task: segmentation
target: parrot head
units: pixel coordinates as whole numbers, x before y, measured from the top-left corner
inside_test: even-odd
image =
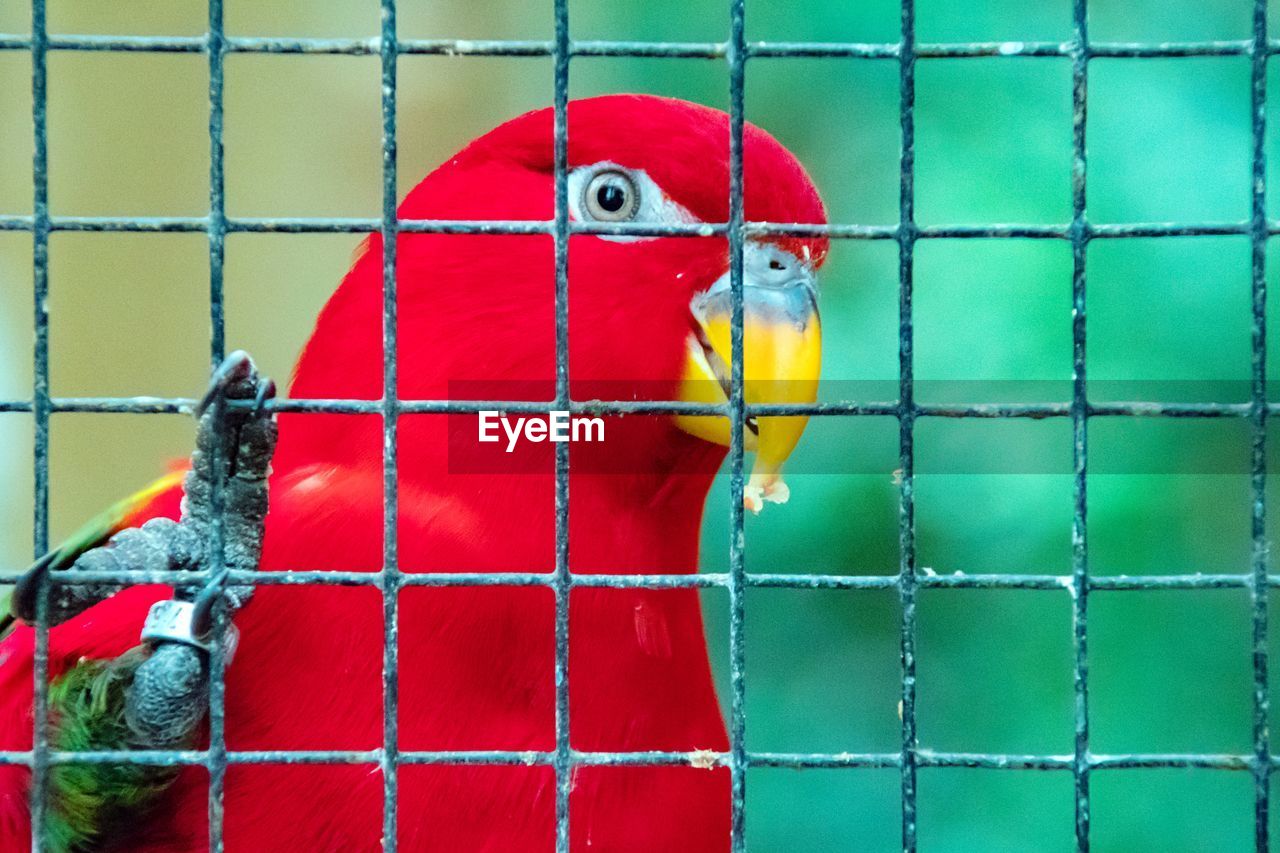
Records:
[[[729,118],[725,113],[681,101],[651,97],[617,96],[580,101],[570,109],[568,199],[571,219],[587,223],[630,222],[671,225],[727,222],[729,215]],[[570,271],[581,265],[583,280],[607,288],[614,284],[630,289],[647,319],[646,338],[654,343],[613,356],[627,362],[628,376],[658,369],[653,388],[668,399],[723,405],[730,395],[732,301],[729,246],[726,238],[583,236],[570,240]],[[826,239],[747,238],[743,248],[743,309],[744,397],[747,403],[808,403],[816,400],[821,338],[815,273],[827,254]],[[747,221],[822,224],[827,220],[820,197],[800,162],[772,136],[752,125],[743,126],[743,211]],[[807,421],[804,416],[748,417],[743,436],[745,449],[757,453],[746,500],[758,511],[761,499],[786,500],[779,474],[783,463],[795,448]],[[729,446],[731,426],[728,417],[681,415],[672,419],[679,429],[722,447]],[[602,132],[573,135],[576,121]]]
[[[574,399],[685,401],[723,405],[730,394],[731,335],[730,250],[724,234],[691,236],[575,233],[568,242],[569,375]],[[547,234],[400,234],[397,249],[401,398],[548,399],[556,369],[554,243]],[[606,228],[622,223],[659,226],[722,223],[729,219],[729,117],[723,112],[676,99],[637,95],[613,95],[573,101],[568,105],[568,207],[571,221]],[[815,273],[827,255],[827,238],[750,237],[743,246],[744,394],[747,404],[812,402],[816,398],[820,359],[820,330]],[[552,220],[554,213],[553,113],[544,109],[515,118],[473,141],[409,192],[400,210],[400,218],[495,221]],[[373,348],[379,324],[374,316],[352,323],[351,312],[360,304],[369,315],[381,311],[381,250],[376,235],[324,312],[296,376],[293,396],[361,396],[356,390],[307,379],[344,373],[332,364],[335,358],[351,363],[351,353]],[[745,220],[822,225],[827,221],[819,194],[800,162],[771,135],[749,123],[743,128],[743,197]],[[715,447],[721,457],[730,440],[730,420],[723,415],[611,418],[604,442],[615,456],[633,449]],[[748,504],[758,511],[760,498],[786,499],[779,472],[805,427],[804,416],[749,417],[743,445],[756,453]],[[541,380],[538,393],[513,392],[509,383],[467,393],[466,382]],[[368,364],[364,384],[369,399],[380,396],[380,361]]]

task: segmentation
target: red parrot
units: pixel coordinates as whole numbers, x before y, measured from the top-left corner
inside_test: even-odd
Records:
[[[579,236],[569,244],[569,375],[574,399],[724,400],[729,352],[728,244],[724,237]],[[402,399],[551,399],[555,374],[554,249],[550,235],[401,234],[397,237],[398,393]],[[554,597],[550,587],[408,587],[399,599],[399,749],[404,750],[554,750]],[[226,679],[226,742],[229,750],[374,750],[382,745],[383,600],[376,586],[263,585],[235,619],[241,640]],[[711,674],[697,590],[574,588],[570,597],[570,740],[581,751],[727,750],[729,745]],[[555,564],[553,444],[478,442],[476,414],[405,414],[399,420],[399,567],[406,572],[549,572]],[[571,445],[569,560],[578,573],[694,573],[703,505],[729,438],[724,417],[606,416],[603,440]],[[729,214],[729,118],[722,112],[674,99],[619,94],[569,104],[569,214],[581,223],[721,223]],[[282,413],[260,570],[380,570],[383,556],[382,422],[377,415]],[[359,851],[380,849],[384,789],[377,765],[235,765],[226,770],[224,838],[228,851]],[[555,781],[552,767],[405,765],[399,769],[398,842],[404,850],[542,851],[554,848]],[[570,831],[572,849],[716,851],[729,847],[729,775],[726,767],[582,767],[573,770]],[[816,396],[819,332],[814,274],[827,253],[825,238],[749,238],[743,254],[747,402],[807,402]],[[549,220],[553,217],[553,115],[546,109],[519,116],[475,140],[417,184],[398,209],[404,219]],[[323,310],[293,373],[290,398],[382,398],[382,242],[373,235]],[[747,220],[823,224],[824,205],[800,162],[769,134],[749,124],[744,129],[744,209]],[[145,613],[169,588],[133,586],[50,630],[50,673],[55,678],[82,658],[109,659],[136,645]],[[129,851],[189,851],[207,847],[207,776],[202,767],[186,767],[146,817],[101,845]],[[22,625],[0,643],[0,750],[32,749],[32,630]],[[757,453],[748,504],[786,497],[777,473],[805,427],[803,417],[751,419],[746,444]],[[0,765],[0,851],[25,849],[30,839],[27,768]],[[173,479],[128,507],[118,527],[179,513],[180,485]]]

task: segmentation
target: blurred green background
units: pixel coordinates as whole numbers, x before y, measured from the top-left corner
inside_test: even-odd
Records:
[[[1089,216],[1092,222],[1244,220],[1250,211],[1249,59],[1094,60],[1089,67]],[[1096,592],[1089,621],[1092,746],[1096,752],[1247,753],[1251,747],[1250,623],[1246,591]],[[207,67],[203,55],[52,53],[49,58],[50,208],[57,215],[202,215],[207,208]],[[1069,59],[922,60],[917,67],[917,220],[923,224],[1062,223],[1070,218],[1071,99]],[[50,247],[51,378],[54,395],[192,395],[207,368],[207,250],[203,235],[53,234]],[[923,591],[918,598],[919,743],[938,750],[1065,754],[1072,752],[1071,603],[1066,591]],[[1242,236],[1100,241],[1089,248],[1089,366],[1100,399],[1113,380],[1164,381],[1183,399],[1245,400],[1249,375],[1249,243]],[[226,71],[226,184],[229,215],[377,215],[379,203],[378,57],[228,56]],[[895,751],[899,745],[899,603],[892,592],[750,590],[747,600],[749,748],[792,751]],[[1095,574],[1243,573],[1249,569],[1248,429],[1238,422],[1093,421],[1088,555]],[[916,250],[916,373],[923,380],[961,380],[939,392],[977,401],[1008,391],[999,380],[1046,380],[1017,390],[1016,399],[1065,399],[1071,359],[1070,248],[1064,241],[924,240]],[[1070,573],[1070,438],[1066,422],[924,421],[918,424],[917,524],[920,566],[938,571]],[[746,78],[748,119],[770,129],[809,166],[837,223],[888,224],[897,221],[898,69],[893,60],[752,60]],[[747,522],[750,570],[866,574],[897,572],[896,424],[886,418],[817,421],[795,460],[791,505]],[[1098,851],[1251,850],[1253,802],[1248,774],[1209,770],[1103,771],[1093,775],[1093,837]],[[345,270],[358,239],[350,235],[231,235],[226,243],[227,342],[252,351],[268,374],[285,377],[318,309]],[[400,63],[400,192],[474,136],[506,118],[550,102],[549,60],[405,56]],[[927,768],[919,773],[919,842],[930,851],[1073,850],[1071,774]],[[748,839],[753,850],[893,850],[899,845],[899,779],[895,770],[760,770],[748,774]],[[70,414],[52,419],[51,531],[55,538],[188,452],[192,425],[183,417]],[[897,250],[891,242],[839,242],[824,271],[828,398],[870,381],[897,382]],[[1100,0],[1089,5],[1093,40],[1248,39],[1249,0]],[[748,0],[748,39],[895,42],[899,9],[889,0]],[[576,38],[723,40],[728,24],[722,0],[572,0],[571,31]],[[1070,2],[917,0],[919,41],[1069,39]],[[424,0],[400,4],[402,37],[550,38],[548,0]],[[575,59],[571,95],[643,90],[726,106],[728,73],[722,61]],[[232,35],[373,36],[379,23],[376,2],[226,0],[226,30]],[[207,13],[197,0],[49,0],[49,30],[56,33],[201,34]],[[31,236],[0,232],[0,399],[30,397]],[[30,59],[22,52],[0,52],[0,214],[31,213]],[[31,418],[0,414],[0,569],[17,570],[31,557]],[[728,492],[721,486],[708,506],[704,566],[726,568]],[[723,681],[727,630],[723,591],[706,595],[712,650]],[[29,31],[28,0],[2,0],[0,32]],[[1273,188],[1280,158],[1273,118],[1267,140]]]

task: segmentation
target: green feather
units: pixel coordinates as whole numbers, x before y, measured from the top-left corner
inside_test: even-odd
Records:
[[[11,627],[14,621],[10,613],[10,601],[12,597],[12,586],[0,587],[0,640],[4,639],[8,634]]]
[[[146,518],[138,515],[156,497],[182,482],[186,470],[175,470],[161,477],[146,487],[125,498],[118,501],[80,526],[52,552],[50,570],[58,570],[70,567],[85,551],[104,545],[112,535],[129,526],[141,524]]]
[[[125,764],[60,764],[50,768],[48,794],[49,810],[46,822],[47,849],[56,853],[88,850],[110,839],[154,805],[175,779],[179,768]],[[149,652],[141,646],[109,661],[83,659],[50,686],[49,703],[52,726],[50,742],[54,749],[68,751],[123,750],[137,747],[125,718],[126,693],[137,667]]]

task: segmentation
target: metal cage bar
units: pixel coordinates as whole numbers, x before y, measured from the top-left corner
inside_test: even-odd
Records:
[[[1075,592],[1077,581],[1071,574],[957,572],[943,575],[919,573],[912,581],[915,587],[934,589],[1041,590]],[[1254,583],[1254,574],[1203,574],[1090,576],[1084,585],[1091,591],[1151,591],[1189,589],[1251,589]],[[901,584],[900,575],[861,575],[768,573],[748,572],[741,579],[746,587],[790,589],[897,590]],[[730,573],[668,574],[601,574],[573,573],[570,587],[624,589],[728,588]],[[297,569],[286,572],[256,573],[233,571],[227,573],[228,583],[268,586],[318,585],[383,587],[385,580],[378,572]],[[399,586],[451,587],[458,586],[552,586],[557,582],[554,573],[412,572],[398,579]],[[205,571],[139,571],[123,575],[117,572],[78,571],[73,579],[52,578],[51,583],[197,584],[211,580],[215,576]],[[1280,587],[1280,574],[1267,575],[1266,587]],[[13,577],[0,578],[0,586],[14,584]]]
[[[1266,126],[1267,24],[1267,0],[1255,0],[1252,19],[1253,35],[1251,73],[1252,192],[1251,197],[1251,365],[1252,371],[1251,428],[1251,510],[1252,574],[1250,587],[1252,626],[1254,786],[1255,806],[1255,848],[1265,852],[1270,846],[1269,827],[1271,758],[1269,733],[1268,556],[1266,537],[1266,451],[1268,415],[1266,377],[1266,254],[1267,250],[1265,130]]]
[[[731,773],[731,848],[746,847],[746,778],[749,768],[882,768],[900,774],[903,849],[917,848],[917,770],[940,767],[1058,771],[1072,774],[1077,850],[1090,845],[1089,781],[1093,772],[1140,768],[1190,768],[1249,772],[1253,779],[1255,849],[1269,850],[1270,780],[1279,760],[1269,738],[1268,603],[1280,576],[1270,574],[1266,535],[1266,445],[1268,420],[1280,407],[1266,396],[1266,248],[1280,221],[1267,218],[1265,168],[1266,69],[1269,58],[1280,53],[1280,39],[1268,39],[1266,0],[1254,0],[1250,39],[1164,43],[1090,41],[1086,0],[1074,0],[1071,39],[1060,42],[916,43],[914,0],[903,0],[897,43],[747,42],[744,0],[728,0],[728,38],[722,42],[589,41],[570,38],[567,0],[555,0],[553,40],[399,39],[395,0],[381,0],[380,35],[363,39],[231,37],[223,32],[222,0],[208,0],[208,33],[194,37],[48,35],[45,0],[32,0],[31,34],[0,34],[0,50],[29,52],[32,60],[33,214],[0,216],[0,231],[31,232],[34,269],[33,387],[30,400],[0,400],[0,413],[31,414],[35,425],[33,543],[37,556],[48,548],[49,430],[53,413],[190,413],[190,398],[54,397],[49,386],[49,243],[52,232],[206,233],[210,252],[210,355],[215,364],[224,353],[223,268],[228,233],[378,233],[383,243],[383,392],[381,400],[273,400],[275,411],[379,414],[383,423],[383,566],[375,572],[297,570],[286,574],[227,573],[229,581],[270,585],[319,584],[377,587],[383,597],[383,745],[374,750],[227,750],[224,735],[225,665],[218,643],[211,663],[210,744],[206,750],[62,752],[48,743],[48,587],[41,590],[35,635],[33,749],[0,753],[0,763],[32,769],[32,844],[40,846],[49,768],[67,764],[124,763],[203,766],[208,769],[210,849],[222,850],[222,792],[227,766],[249,764],[368,764],[383,773],[383,849],[396,850],[398,769],[422,764],[547,766],[556,774],[556,850],[570,849],[570,793],[574,769],[581,766],[717,766]],[[899,423],[899,562],[896,574],[863,576],[746,572],[742,503],[731,500],[728,572],[697,574],[575,574],[569,564],[569,448],[558,445],[555,468],[555,567],[548,573],[403,573],[397,543],[397,419],[404,413],[467,413],[494,408],[517,412],[571,411],[578,414],[703,413],[731,418],[730,494],[740,494],[744,481],[742,425],[753,415],[888,416]],[[1251,59],[1251,216],[1243,222],[1089,223],[1086,210],[1086,129],[1088,61],[1097,58],[1236,57]],[[1248,403],[1090,402],[1086,374],[1086,273],[1088,244],[1095,239],[1244,236],[1251,241],[1251,377]],[[732,313],[731,395],[722,405],[570,399],[568,376],[568,273],[570,236],[579,234],[725,238],[729,246]],[[567,202],[569,65],[572,57],[658,57],[726,61],[729,74],[729,217],[721,223],[664,226],[570,222]],[[1089,750],[1087,619],[1090,594],[1178,589],[1241,589],[1251,600],[1253,749],[1247,754],[1154,753],[1096,754]],[[207,217],[52,216],[48,205],[47,58],[50,51],[204,53],[209,65],[210,202]],[[401,400],[396,387],[396,247],[399,233],[546,234],[555,242],[556,392],[553,401]],[[1072,217],[1068,223],[916,225],[913,214],[915,69],[917,61],[982,57],[1066,59],[1072,67]],[[574,588],[659,589],[723,588],[729,595],[730,748],[725,752],[585,752],[572,748],[568,665],[570,596]],[[1035,403],[918,403],[913,368],[913,250],[919,239],[1062,239],[1072,248],[1072,391],[1070,400]],[[396,122],[398,60],[401,55],[551,57],[554,65],[554,216],[546,221],[400,220],[397,213]],[[551,751],[401,751],[398,744],[398,595],[405,586],[462,586],[547,586],[555,596],[555,743]],[[1067,755],[936,752],[918,744],[915,701],[915,614],[918,589],[1037,589],[1064,593],[1072,603],[1075,748]],[[743,395],[742,247],[750,237],[783,235],[895,241],[899,260],[899,374],[897,400],[847,400],[801,405],[749,405]],[[742,199],[745,64],[752,58],[884,59],[899,64],[899,222],[890,225],[776,223],[747,221]],[[223,87],[227,54],[378,55],[381,63],[382,208],[380,217],[228,217],[224,200]],[[1251,562],[1242,574],[1099,576],[1089,572],[1087,531],[1088,423],[1094,417],[1239,418],[1250,424]],[[746,744],[745,594],[749,588],[893,590],[901,602],[901,749],[886,753],[752,752]],[[920,573],[915,556],[914,425],[919,418],[1066,418],[1073,430],[1072,574]],[[207,572],[77,573],[77,580],[197,584],[217,574]],[[216,522],[209,546],[219,567],[222,530]]]
[[[744,426],[746,421],[744,391],[744,271],[745,217],[743,193],[744,168],[743,135],[745,108],[745,0],[729,0],[730,39],[727,51],[729,79],[729,208],[728,241],[731,308],[730,328],[731,358],[729,406],[730,434],[729,465],[729,570],[727,584],[729,619],[729,662],[730,696],[729,722],[731,791],[731,849],[736,853],[746,849],[746,653],[745,622],[745,554],[744,509],[741,498],[744,486]]]
[[[554,511],[555,561],[552,584],[555,601],[554,643],[555,751],[554,755],[556,842],[557,853],[568,853],[570,846],[570,797],[574,767],[571,742],[570,693],[569,687],[570,595],[572,579],[569,557],[569,479],[570,451],[568,443],[557,444],[554,466]],[[567,409],[570,398],[568,317],[569,209],[567,189],[568,155],[569,24],[568,0],[554,0],[553,125],[554,216],[553,227],[555,283],[555,392],[557,405]]]
[[[729,42],[688,42],[605,40],[569,40],[566,45],[568,56],[705,59],[724,60],[730,52]],[[58,51],[104,52],[200,53],[207,51],[208,36],[157,36],[61,34],[47,38],[47,49]],[[1254,38],[1238,40],[1151,42],[1097,42],[1092,45],[1091,54],[1106,58],[1166,58],[1252,56],[1258,49],[1258,42]],[[556,41],[534,40],[404,39],[394,42],[396,55],[551,57],[557,52]],[[1005,41],[917,44],[912,53],[921,59],[1005,58],[1071,58],[1075,42],[1069,41]],[[381,55],[381,38],[356,38],[227,37],[223,40],[228,53],[313,54],[366,56]],[[891,60],[900,58],[901,43],[809,42],[757,42],[743,42],[743,58],[830,58]],[[0,33],[0,50],[30,51],[34,40],[27,35]],[[1267,55],[1280,54],[1280,39],[1267,39],[1264,34],[1260,50]]]
[[[1087,530],[1087,443],[1088,409],[1086,354],[1086,269],[1089,234],[1086,216],[1086,151],[1087,73],[1090,54],[1087,26],[1087,0],[1073,0],[1072,93],[1072,223],[1069,231],[1072,253],[1072,357],[1073,391],[1071,410],[1073,480],[1072,545],[1072,645],[1073,649],[1074,741],[1073,772],[1076,849],[1084,851],[1090,847],[1088,678],[1087,657],[1087,609],[1089,585]]]
[[[397,378],[397,287],[396,264],[399,225],[397,218],[397,84],[398,50],[395,0],[381,0],[380,60],[381,64],[382,242],[382,320],[383,398],[381,402],[383,449],[383,556],[382,577],[383,617],[383,741],[380,764],[383,781],[383,810],[382,849],[392,853],[398,848],[398,790],[400,755],[398,740],[398,627],[400,575],[398,560],[398,420],[400,412]]]
[[[210,312],[210,367],[220,363],[225,355],[224,273],[226,240],[225,188],[223,136],[224,41],[222,0],[208,0],[208,35],[206,48],[209,71],[209,143],[210,147],[208,237]],[[220,595],[213,607],[215,641],[209,655],[209,680],[208,819],[209,846],[212,853],[221,853],[223,847],[225,775],[227,767],[225,733],[225,649],[221,639],[228,628],[228,616]],[[211,497],[212,514],[209,546],[210,564],[218,574],[225,570],[225,532],[222,508],[225,501],[225,480],[221,465],[215,463]],[[215,446],[215,461],[231,450],[220,439]]]
[[[1085,410],[1088,417],[1181,418],[1248,418],[1254,416],[1254,403],[1118,401],[1088,404]],[[1072,414],[1072,402],[1014,403],[916,403],[912,406],[915,418],[1023,418],[1032,419],[1069,418]],[[46,401],[49,413],[189,414],[197,400],[185,398],[131,397],[51,397]],[[836,400],[811,404],[746,404],[746,416],[800,415],[821,417],[896,416],[902,404],[897,401]],[[573,400],[567,408],[573,414],[590,415],[668,414],[727,415],[727,405],[671,401]],[[498,408],[511,413],[546,413],[557,406],[556,402],[497,400],[399,400],[401,414],[470,414]],[[346,414],[380,414],[381,402],[339,399],[277,399],[263,405],[271,411]],[[0,400],[0,413],[23,413],[35,411],[31,400]],[[1270,416],[1280,412],[1280,402],[1266,402],[1262,406]]]
[[[1124,753],[1091,755],[1087,763],[1091,770],[1191,769],[1254,772],[1258,764],[1252,754]],[[951,752],[918,748],[915,759],[916,767],[1006,770],[1044,770],[1074,772],[1074,755]],[[896,769],[902,766],[901,752],[851,753],[745,752],[745,766],[794,769]],[[668,751],[588,752],[572,750],[570,757],[575,766],[618,767],[688,766],[701,768],[729,766],[733,753],[702,750],[690,752]],[[398,761],[402,765],[505,766],[555,766],[555,751],[452,750],[400,751]],[[228,765],[367,765],[378,768],[382,760],[382,749],[370,750],[259,750],[229,751],[225,753]],[[127,764],[169,766],[205,766],[209,760],[207,750],[158,750],[112,751],[76,752],[49,751],[48,766],[76,764]],[[31,752],[0,752],[0,765],[30,765]],[[1271,757],[1270,770],[1280,766],[1280,759]]]
[[[47,97],[47,62],[48,40],[44,0],[33,0],[30,46],[32,70],[33,166],[33,295],[34,317],[32,413],[34,420],[33,472],[33,551],[36,558],[48,550],[50,388],[49,383],[49,355],[48,268],[50,224],[48,204]],[[49,757],[48,724],[48,590],[42,585],[37,597],[35,636],[33,660],[33,733],[31,803],[32,848],[38,850],[45,820]]]
[[[901,40],[899,50],[899,112],[900,132],[898,254],[899,304],[899,401],[897,413],[899,424],[899,562],[898,590],[901,613],[901,822],[903,851],[915,851],[917,844],[917,785],[916,664],[915,660],[917,567],[916,561],[914,481],[914,426],[916,414],[914,396],[914,318],[913,314],[914,250],[917,236],[914,219],[914,174],[915,38],[914,0],[901,0]]]
[[[44,225],[50,231],[166,233],[206,232],[211,227],[206,217],[174,216],[144,217],[64,216],[48,218]],[[1150,222],[1086,224],[1086,235],[1090,240],[1141,237],[1252,236],[1253,220],[1235,222]],[[382,219],[350,217],[226,217],[226,233],[351,233],[364,235],[380,232]],[[1072,224],[997,223],[991,224],[915,225],[914,239],[1072,239]],[[829,224],[825,225],[747,221],[742,224],[747,237],[773,236],[824,237],[845,240],[901,240],[898,225]],[[397,228],[404,233],[459,234],[554,234],[555,221],[527,220],[430,220],[398,219]],[[726,236],[729,223],[671,224],[576,222],[569,223],[569,234],[650,237],[701,237]],[[34,231],[37,225],[33,216],[0,216],[0,231]],[[1266,220],[1267,236],[1280,235],[1280,220]]]

